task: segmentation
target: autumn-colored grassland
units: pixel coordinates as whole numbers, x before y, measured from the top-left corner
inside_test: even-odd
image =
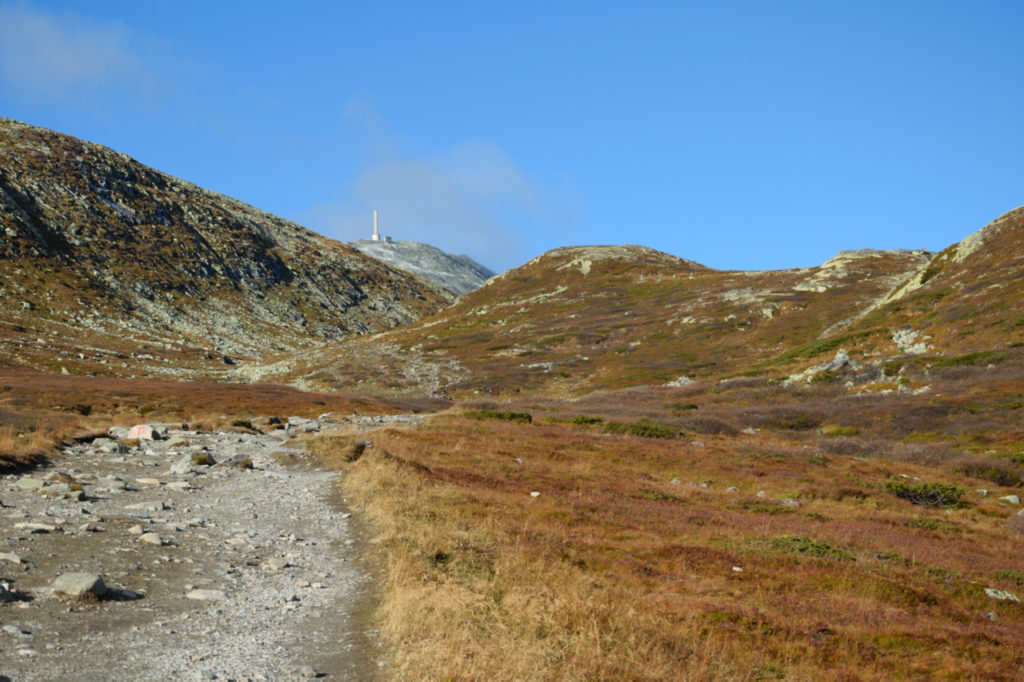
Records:
[[[748,380],[666,389],[634,389],[563,401],[542,399],[460,405],[417,429],[388,428],[363,436],[374,443],[356,462],[336,457],[349,503],[364,510],[376,531],[376,551],[388,571],[378,620],[392,651],[390,674],[402,679],[1019,679],[1024,672],[1022,605],[991,599],[984,587],[1020,592],[1024,576],[1018,507],[998,498],[1018,491],[1024,440],[1019,420],[1020,367],[998,368],[952,368],[935,373],[929,394],[871,394],[855,397],[837,383],[792,388]],[[963,504],[932,508],[914,504],[892,493],[899,483],[953,485],[963,492]],[[678,430],[672,439],[608,433],[607,422],[644,423]],[[482,415],[529,411],[534,422],[466,417],[465,406]],[[345,437],[310,444],[320,452],[350,452]]]

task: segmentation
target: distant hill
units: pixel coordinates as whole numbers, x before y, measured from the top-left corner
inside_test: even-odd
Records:
[[[392,266],[425,278],[458,295],[465,294],[482,286],[495,273],[465,255],[452,255],[430,245],[413,241],[386,241],[359,240],[349,243],[359,251],[387,263]]]
[[[922,369],[932,362],[979,362],[1024,345],[1024,209],[1015,209],[968,238],[940,252],[866,249],[842,252],[819,267],[760,272],[720,271],[636,245],[558,248],[497,277],[436,314],[400,328],[352,341],[307,358],[294,376],[315,377],[318,386],[360,385],[373,390],[414,393],[426,390],[448,395],[530,392],[572,396],[593,390],[703,378],[757,377],[781,380],[832,359],[840,348],[849,352],[862,381],[903,366],[888,361],[911,356]],[[848,370],[806,374],[845,380]]]
[[[124,154],[62,134],[7,119],[0,122],[0,363],[74,372],[184,374],[225,369],[225,365],[393,327],[438,310],[453,299],[447,291],[290,222],[144,166]]]

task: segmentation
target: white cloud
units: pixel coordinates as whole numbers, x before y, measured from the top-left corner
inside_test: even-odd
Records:
[[[22,3],[12,4],[0,4],[0,76],[7,87],[24,97],[63,101],[79,101],[97,89],[112,86],[125,86],[136,88],[146,81],[146,70],[133,48],[136,41],[130,30],[121,23],[99,23],[73,13],[54,14]]]
[[[357,176],[343,201],[319,204],[296,218],[333,238],[344,240],[368,238],[372,231],[372,210],[380,209],[381,232],[396,239],[426,242],[451,253],[466,254],[490,268],[498,270],[518,265],[526,260],[526,234],[536,231],[552,220],[551,202],[536,182],[530,178],[497,146],[484,140],[460,144],[424,158],[389,158],[371,165]]]

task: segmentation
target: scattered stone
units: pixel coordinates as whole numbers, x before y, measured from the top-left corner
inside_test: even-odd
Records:
[[[23,562],[17,554],[8,552],[6,553],[0,553],[0,561],[3,561],[19,565]]]
[[[987,596],[993,599],[1000,600],[1006,600],[1016,602],[1020,602],[1020,598],[1009,592],[1004,590],[992,588],[985,588],[984,590]]]
[[[141,525],[134,525],[127,530],[127,533],[131,535],[143,535],[143,529]]]
[[[50,524],[26,522],[15,523],[13,527],[17,530],[26,530],[30,533],[39,534],[43,534],[56,531],[57,527]]]
[[[703,448],[705,447],[705,443],[704,441],[694,440],[696,441],[691,441],[690,444],[693,447],[699,448]]]
[[[46,484],[44,480],[28,477],[22,477],[16,482],[16,486],[22,489],[29,490],[37,490],[43,488]]]
[[[222,461],[219,465],[243,469],[252,469],[253,465],[252,458],[248,455],[243,455],[239,454]]]
[[[732,571],[738,573],[742,573],[743,571],[742,567],[734,566],[732,567]]]
[[[138,541],[157,546],[161,546],[165,543],[158,533],[149,532],[151,533],[144,533],[138,537]]]
[[[1020,505],[1020,498],[1016,495],[1011,494],[1009,495],[1003,496],[999,498],[1000,501],[1004,501],[1010,504],[1015,505]]]
[[[123,443],[107,438],[98,438],[93,441],[92,445],[104,452],[122,455],[128,453],[128,448]]]
[[[193,589],[184,596],[189,599],[201,601],[223,601],[226,599],[226,595],[222,590],[202,589]]]
[[[18,597],[11,591],[7,585],[0,583],[0,603],[4,603],[8,602],[13,601]]]
[[[533,491],[529,494],[532,498],[536,498],[540,496],[541,493],[538,491]]]
[[[199,466],[213,466],[216,462],[210,453],[206,452],[196,452],[189,456],[189,459],[192,464]]]
[[[739,492],[739,488],[734,486],[731,486],[727,488],[726,489],[727,492]]]
[[[161,483],[159,479],[153,478],[136,478],[135,482],[141,485],[152,486],[159,486]]]
[[[756,435],[757,431],[753,428],[746,428],[741,431],[741,432],[748,435]]]
[[[74,599],[97,598],[103,597],[108,591],[100,575],[91,573],[75,572],[62,574],[53,582],[53,591]]]
[[[298,672],[299,678],[311,679],[318,678],[319,674],[312,666],[306,665],[299,668]]]
[[[187,438],[179,436],[171,438],[166,442],[166,446],[170,448],[186,447],[189,446],[190,442]]]
[[[977,491],[976,492],[981,496],[986,498],[989,493],[990,492],[986,489],[977,489]]]
[[[175,490],[184,491],[189,490],[193,487],[189,482],[185,481],[175,481],[167,484],[166,487],[170,489]]]
[[[183,475],[191,472],[193,463],[191,455],[187,455],[175,462],[170,468],[170,474]]]
[[[795,499],[789,498],[785,498],[777,501],[784,506],[793,508],[801,506],[799,501]]]

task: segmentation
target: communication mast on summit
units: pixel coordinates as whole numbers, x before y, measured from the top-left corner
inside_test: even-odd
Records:
[[[379,223],[378,210],[374,208],[373,217],[373,233],[371,239],[376,242],[378,241],[382,241],[386,243],[392,243],[391,237],[381,236],[379,230]]]

